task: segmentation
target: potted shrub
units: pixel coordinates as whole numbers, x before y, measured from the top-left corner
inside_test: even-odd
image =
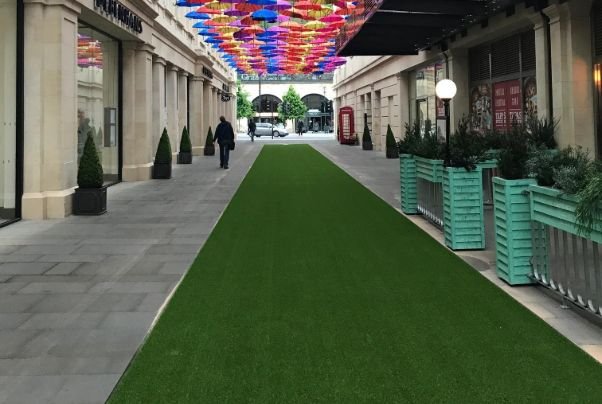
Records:
[[[364,129],[362,139],[362,149],[365,150],[373,150],[373,146],[371,138],[368,127],[364,125]]]
[[[389,158],[398,158],[399,154],[396,141],[391,128],[389,124],[387,128],[386,139],[386,157]]]
[[[73,213],[76,215],[98,215],[106,213],[107,201],[107,187],[103,185],[103,171],[92,135],[88,134],[85,144],[82,156],[79,163],[77,179],[78,184],[73,197]]]
[[[211,127],[209,127],[205,145],[203,153],[206,156],[211,156],[215,155],[215,147],[213,139],[213,135]]]
[[[155,157],[153,168],[153,179],[171,179],[172,159],[172,155],[170,142],[167,131],[165,127],[161,136]]]
[[[183,129],[182,134],[180,145],[180,150],[178,154],[178,164],[192,164],[192,147],[188,131],[186,125]]]
[[[458,123],[458,129],[450,138],[450,153],[449,165],[445,168],[443,176],[444,224],[445,244],[453,250],[462,250],[481,249],[485,248],[483,201],[482,171],[478,164],[486,159],[487,146],[480,135],[468,129],[468,120],[464,119]]]
[[[400,158],[400,176],[401,198],[401,208],[404,213],[409,214],[417,214],[417,190],[416,163],[414,156],[421,140],[419,123],[415,122],[413,126],[406,123],[405,128],[406,131],[404,139],[400,140],[397,145]]]

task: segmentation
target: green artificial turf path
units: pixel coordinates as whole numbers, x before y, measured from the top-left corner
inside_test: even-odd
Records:
[[[115,390],[110,403],[466,403],[602,403],[602,368],[590,357],[529,312],[308,145],[283,146],[266,145],[148,339]]]

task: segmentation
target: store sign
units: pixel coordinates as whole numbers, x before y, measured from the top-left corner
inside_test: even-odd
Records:
[[[143,32],[142,20],[128,8],[123,5],[118,1],[114,0],[94,0],[95,8],[110,19],[115,19],[134,32],[139,34]]]
[[[213,78],[213,74],[211,70],[208,68],[204,66],[203,65],[202,70],[203,75],[212,79]]]
[[[518,79],[510,81],[495,83],[493,87],[494,97],[494,125],[495,129],[503,131],[509,129],[514,121],[518,123],[522,123],[522,106],[521,83]]]

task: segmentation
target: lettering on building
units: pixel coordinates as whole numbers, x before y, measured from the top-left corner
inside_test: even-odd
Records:
[[[208,68],[204,66],[202,68],[202,74],[211,79],[213,78],[213,74],[211,70]]]
[[[96,9],[101,11],[107,18],[114,19],[118,21],[124,26],[133,31],[139,34],[143,32],[142,19],[134,13],[128,8],[123,5],[118,1],[114,0],[95,0],[94,3]]]

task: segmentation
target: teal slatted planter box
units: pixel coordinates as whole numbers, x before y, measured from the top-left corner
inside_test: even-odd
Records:
[[[416,177],[416,162],[413,155],[408,154],[400,154],[400,174],[401,196],[401,208],[403,213],[408,214],[417,214],[417,200]]]
[[[443,180],[443,160],[438,160],[428,159],[420,157],[414,157],[416,164],[416,174],[418,178],[421,178],[434,183],[441,183]]]
[[[575,224],[576,222],[575,212],[577,201],[576,196],[565,194],[561,190],[534,185],[528,187],[531,195],[531,219],[545,225],[551,226],[572,234],[583,237],[579,232]],[[602,243],[602,223],[598,223],[590,234],[586,238],[598,243]]]
[[[530,199],[527,191],[531,185],[537,184],[535,179],[506,180],[495,176],[493,180],[494,194],[494,209],[496,252],[496,269],[498,277],[511,285],[533,284],[531,261],[533,254],[531,214],[530,209]]]
[[[444,170],[443,181],[444,221],[444,227],[445,245],[454,250],[473,250],[485,248],[482,177],[482,172],[480,166],[471,172],[463,168],[448,167]]]

